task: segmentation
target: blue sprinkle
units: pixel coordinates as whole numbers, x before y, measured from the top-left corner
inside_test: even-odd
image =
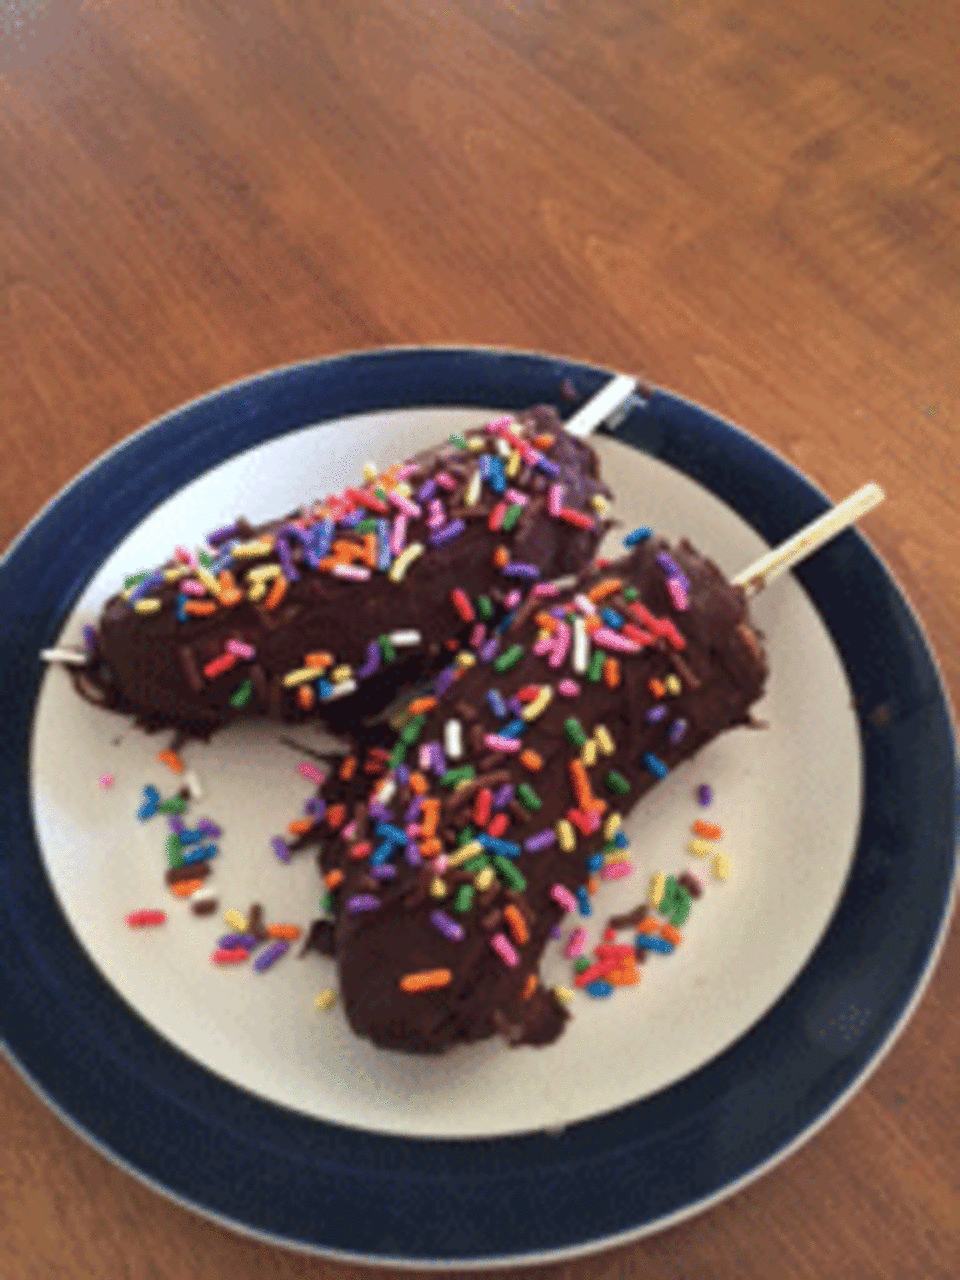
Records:
[[[506,478],[502,459],[495,455],[485,455],[489,457],[488,472],[486,479],[491,489],[498,494],[504,494],[506,487]]]
[[[560,475],[560,467],[550,459],[541,453],[537,459],[535,464],[536,468],[540,470],[549,477],[556,477]]]
[[[604,861],[603,853],[596,853],[586,858],[586,866],[589,871],[596,871],[603,867]]]
[[[488,853],[509,858],[518,858],[520,853],[520,845],[518,844],[491,836],[484,832],[477,836],[477,840]]]
[[[499,730],[500,736],[511,738],[517,738],[521,737],[528,727],[527,723],[521,718],[517,717],[509,722]]]
[[[219,851],[217,846],[213,844],[199,846],[183,856],[184,865],[190,865],[208,860],[216,856]]]
[[[143,802],[137,812],[137,816],[140,821],[144,821],[155,815],[161,800],[160,794],[156,787],[150,785],[146,785],[143,791]]]
[[[378,549],[377,556],[377,570],[386,571],[392,563],[392,555],[390,543],[390,529],[388,521],[384,519],[377,519],[377,526]]]
[[[321,700],[325,700],[329,698],[333,690],[333,686],[331,682],[324,678],[320,678],[316,683],[317,692]]]
[[[656,777],[661,779],[667,775],[669,770],[665,763],[652,753],[649,752],[644,754],[642,762],[645,768]]]
[[[592,916],[592,906],[588,892],[584,886],[579,886],[575,892],[580,914],[585,917]]]
[[[383,840],[374,850],[370,857],[370,865],[374,867],[378,867],[382,866],[393,856],[395,849],[394,843],[389,840]]]
[[[625,849],[629,847],[629,840],[626,834],[622,829],[618,829],[614,834],[611,841],[618,849]]]
[[[614,988],[610,983],[602,979],[595,979],[584,987],[585,992],[592,997],[597,998],[609,997],[613,994]]]
[[[486,692],[486,699],[493,713],[499,718],[504,718],[508,713],[507,707],[503,698],[498,690],[491,688]]]
[[[394,824],[386,822],[380,822],[375,829],[375,833],[378,839],[383,840],[401,847],[407,843],[407,835],[402,829]]]
[[[186,610],[187,597],[182,593],[178,595],[175,610],[177,620],[182,623],[186,623],[188,617]]]
[[[635,941],[636,948],[653,951],[665,954],[671,954],[675,949],[675,945],[666,939],[660,937],[643,934],[638,934]]]
[[[624,538],[624,546],[629,548],[638,545],[650,537],[653,531],[650,527],[644,526],[635,529]]]
[[[624,619],[618,612],[611,608],[604,608],[601,612],[602,619],[608,627],[614,630],[619,630],[623,625]]]

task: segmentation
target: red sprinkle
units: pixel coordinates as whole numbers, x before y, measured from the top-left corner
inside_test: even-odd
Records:
[[[451,591],[451,602],[462,620],[467,623],[474,621],[475,613],[468,596],[461,588],[457,587]]]
[[[219,965],[234,965],[242,963],[248,959],[249,953],[245,948],[241,947],[235,948],[218,948],[211,957],[213,962]]]
[[[590,516],[584,513],[568,508],[561,508],[559,518],[565,522],[581,529],[594,529],[595,525],[594,519]]]
[[[164,911],[153,909],[143,909],[128,914],[125,918],[126,924],[133,928],[151,927],[160,925],[166,922],[167,916]]]
[[[575,977],[575,986],[582,987],[587,985],[592,981],[616,970],[623,961],[619,958],[612,958],[606,960],[602,960],[579,973]]]

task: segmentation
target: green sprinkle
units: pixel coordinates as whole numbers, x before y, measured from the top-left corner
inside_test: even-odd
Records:
[[[178,835],[174,833],[166,838],[165,845],[168,864],[171,869],[178,868],[184,865],[184,857],[180,840]]]
[[[440,785],[446,787],[454,787],[464,781],[469,781],[473,779],[475,775],[474,766],[466,765],[455,769],[448,770],[440,779]]]
[[[157,812],[164,814],[181,814],[185,812],[187,805],[186,799],[178,794],[160,802],[157,807]]]
[[[672,924],[679,927],[685,922],[689,914],[692,898],[689,893],[674,877],[670,876],[666,880],[663,896],[657,908],[658,912],[669,919]]]
[[[523,511],[523,507],[519,504],[512,504],[508,509],[501,524],[501,530],[508,532],[514,527]]]
[[[236,708],[241,708],[245,706],[249,703],[253,693],[253,681],[247,678],[234,692],[229,699],[230,705]]]
[[[489,860],[485,854],[479,854],[463,864],[462,869],[472,875],[477,874],[489,864]]]
[[[597,683],[602,679],[605,657],[604,650],[596,649],[592,653],[587,671],[587,678],[589,682]]]
[[[417,742],[420,737],[424,725],[426,721],[426,715],[420,714],[407,723],[401,730],[399,735],[400,741],[409,746]]]
[[[460,449],[467,449],[468,445],[465,437],[462,435],[454,433],[449,436],[449,442]]]
[[[404,760],[406,755],[407,746],[404,742],[400,741],[395,746],[388,759],[388,769],[396,769]]]
[[[374,496],[378,498],[381,502],[385,503],[389,502],[388,496],[383,487],[378,485],[373,491]]]
[[[480,617],[484,621],[490,621],[494,615],[494,607],[490,598],[485,595],[481,595],[476,602],[477,611]]]
[[[209,569],[211,565],[215,562],[215,557],[207,551],[202,550],[198,552],[197,558],[200,564],[205,568]]]
[[[461,914],[468,912],[472,907],[475,890],[473,885],[464,884],[459,887],[456,892],[453,905],[454,911]]]
[[[333,915],[334,911],[334,896],[332,892],[328,892],[321,897],[320,904],[320,910],[326,915]]]
[[[457,847],[462,847],[475,839],[475,833],[472,827],[468,825],[460,831],[456,838]]]
[[[630,586],[623,589],[622,594],[625,600],[632,602],[639,598],[639,590],[634,587]]]
[[[574,717],[570,717],[564,721],[564,732],[569,742],[575,747],[579,749],[585,745],[588,739],[578,719]]]
[[[378,641],[383,655],[384,661],[389,664],[396,660],[396,653],[387,635],[383,634],[378,637]]]
[[[493,859],[494,865],[499,873],[502,880],[510,887],[520,892],[524,891],[528,885],[525,878],[516,868],[510,860],[499,855],[495,855]]]
[[[576,959],[574,963],[574,968],[575,972],[580,973],[591,967],[592,961],[589,957],[581,956]]]
[[[496,672],[501,674],[512,668],[519,663],[524,654],[524,647],[518,644],[514,644],[497,658],[494,663],[494,668]]]
[[[149,573],[145,571],[131,575],[124,579],[124,589],[127,590],[147,580]]]
[[[355,531],[362,534],[377,532],[377,520],[373,518],[364,518],[355,525]]]
[[[628,793],[630,789],[630,783],[620,772],[613,770],[608,772],[605,778],[605,782],[608,788],[617,795],[624,795]]]
[[[532,811],[538,811],[542,806],[542,802],[540,798],[530,785],[524,782],[519,785],[516,790],[516,794],[517,798],[524,807]]]

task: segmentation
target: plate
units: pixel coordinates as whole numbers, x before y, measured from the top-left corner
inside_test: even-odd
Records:
[[[132,906],[161,905],[162,835],[133,817],[144,781],[165,785],[152,741],[74,698],[63,671],[40,671],[38,649],[75,636],[125,571],[150,563],[241,511],[256,520],[347,482],[366,457],[385,462],[490,412],[557,398],[565,377],[589,396],[609,374],[549,357],[490,351],[419,349],[362,354],[284,369],[226,389],[169,415],[111,452],[56,499],[19,538],[0,571],[9,727],[1,763],[6,840],[0,872],[2,1031],[14,1061],[65,1119],[133,1173],[204,1214],[287,1245],[392,1265],[484,1265],[570,1256],[655,1230],[730,1193],[807,1138],[856,1089],[900,1028],[928,976],[947,919],[955,845],[956,780],[949,712],[927,643],[895,583],[858,533],[848,532],[756,603],[774,671],[761,711],[771,730],[728,734],[660,786],[630,818],[641,871],[680,869],[694,783],[706,777],[717,789],[716,813],[735,849],[735,876],[698,902],[681,952],[646,965],[642,985],[609,1001],[579,1001],[574,1022],[555,1047],[538,1051],[477,1045],[434,1062],[381,1053],[350,1036],[338,1013],[313,1014],[312,996],[331,976],[314,957],[261,975],[213,970],[206,961],[217,924],[174,913],[166,930],[135,935],[118,924]],[[691,537],[732,573],[826,507],[824,496],[762,445],[696,406],[658,391],[597,442],[625,519]],[[297,812],[308,789],[274,727],[245,725],[186,750],[206,789],[201,807],[228,828],[214,878],[224,904],[263,899],[271,912],[304,923],[317,886],[309,861],[282,868],[269,854],[269,837]],[[641,895],[623,881],[601,899],[604,914]],[[105,792],[95,778],[108,767],[118,781]]]

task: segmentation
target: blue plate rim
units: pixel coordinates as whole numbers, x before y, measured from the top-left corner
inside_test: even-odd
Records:
[[[514,408],[559,397],[561,380],[569,377],[587,397],[612,373],[571,359],[499,348],[391,347],[293,364],[232,383],[165,414],[107,452],[51,500],[9,548],[0,566],[1,688],[16,732],[0,747],[0,804],[8,821],[0,861],[0,961],[7,981],[0,997],[0,1028],[7,1057],[63,1120],[116,1163],[168,1197],[247,1235],[333,1258],[397,1266],[482,1267],[568,1258],[626,1242],[699,1212],[761,1175],[811,1137],[855,1093],[892,1045],[922,996],[947,932],[957,844],[956,749],[949,702],[921,625],[896,583],[860,534],[849,530],[798,572],[835,640],[858,696],[867,777],[896,765],[904,802],[874,830],[866,820],[838,912],[803,972],[768,1013],[735,1045],[689,1077],[649,1099],[551,1135],[492,1140],[410,1140],[359,1133],[295,1115],[243,1093],[183,1057],[119,1000],[74,941],[46,882],[29,815],[26,749],[40,675],[36,652],[52,640],[91,575],[116,543],[169,493],[234,453],[290,431],[360,411],[445,404]],[[824,509],[829,501],[796,468],[734,425],[678,396],[657,391],[636,404],[612,434],[704,482],[773,543]],[[782,1026],[803,1027],[816,1048],[820,1090],[811,1089],[802,1116],[767,1115],[763,1095],[800,1104],[802,1080],[779,1078],[780,1090],[758,1089],[767,1042]],[[900,964],[897,989],[867,964],[875,937],[855,913],[868,904],[889,947],[892,897],[922,935]],[[904,806],[924,783],[938,802],[910,849],[927,839],[932,886],[902,884],[891,848],[908,836]],[[869,720],[882,690],[863,668],[878,647],[860,634],[864,607],[872,606],[877,631],[897,634],[892,722],[880,727]],[[177,1150],[140,1115],[146,1100],[156,1114],[192,1124],[186,1151]],[[903,772],[918,737],[940,751],[934,778]],[[619,1205],[612,1206],[582,1184],[616,1162]],[[72,1037],[80,1087],[51,1058]],[[709,1170],[704,1135],[724,1141]],[[856,598],[838,600],[832,588],[839,580]],[[311,1167],[314,1193],[303,1195],[304,1167]],[[228,1173],[247,1178],[239,1201]],[[837,988],[838,963],[854,985]],[[266,1150],[279,1161],[271,1167],[257,1162]],[[357,1216],[359,1203],[376,1209],[372,1217]]]

